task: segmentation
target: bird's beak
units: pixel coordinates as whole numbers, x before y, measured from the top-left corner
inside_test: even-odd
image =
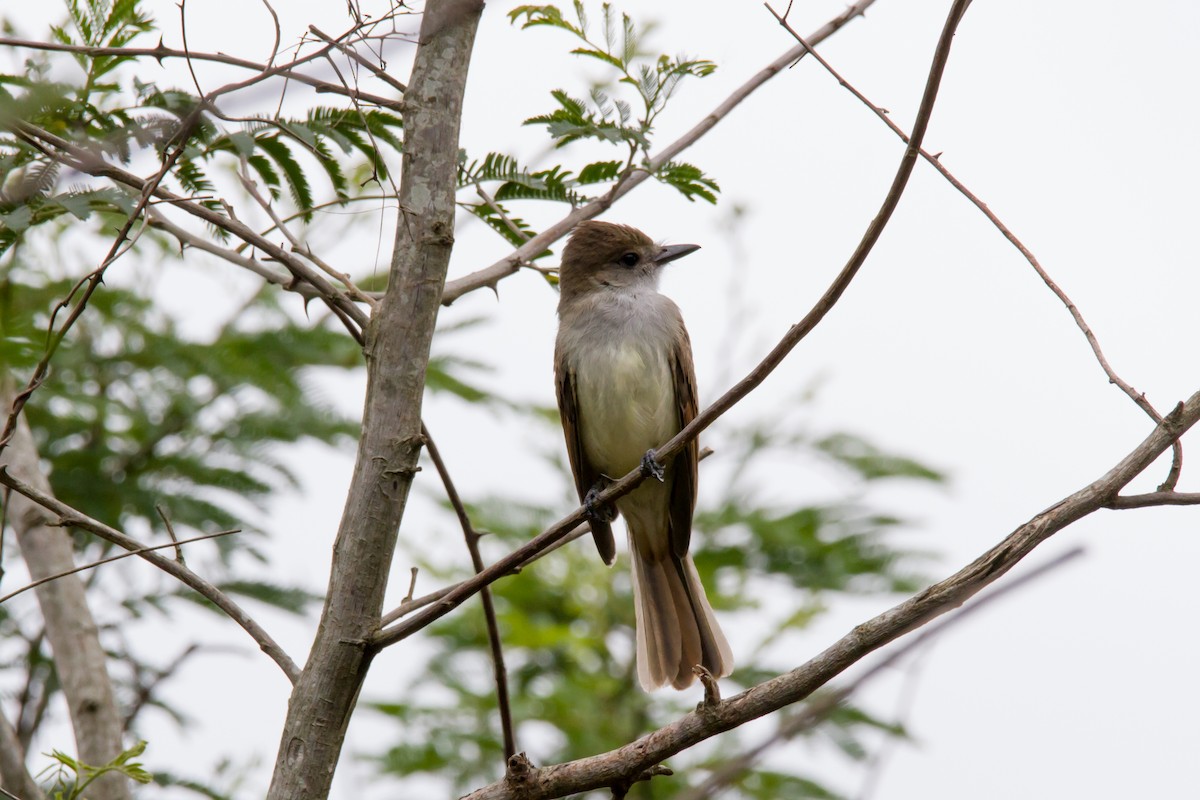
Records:
[[[661,265],[674,261],[700,249],[700,246],[695,244],[679,244],[675,245],[664,246],[654,260],[656,264]]]

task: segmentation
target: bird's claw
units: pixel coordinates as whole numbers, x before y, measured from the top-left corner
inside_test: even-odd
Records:
[[[665,467],[657,459],[657,453],[652,449],[646,452],[641,461],[641,471],[644,476],[656,478],[660,483],[665,481]]]
[[[613,518],[610,511],[606,506],[599,503],[598,498],[601,490],[594,486],[586,493],[583,503],[586,513],[589,519],[601,522],[611,522]]]

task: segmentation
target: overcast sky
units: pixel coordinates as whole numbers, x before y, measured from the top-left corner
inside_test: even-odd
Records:
[[[977,556],[1036,513],[1103,474],[1150,431],[1150,420],[1107,380],[1065,309],[989,222],[927,165],[919,164],[893,221],[842,302],[753,397],[727,417],[732,425],[786,405],[807,387],[820,386],[808,413],[814,430],[849,430],[946,471],[952,480],[945,492],[900,485],[871,499],[916,521],[901,541],[940,554],[927,571],[940,578]],[[1198,213],[1195,85],[1200,65],[1200,6],[1192,2],[1057,2],[976,0],[960,27],[925,145],[1020,236],[1087,317],[1114,368],[1164,412],[1199,388],[1200,275],[1194,250]],[[906,721],[917,742],[891,753],[874,797],[943,798],[1174,797],[1195,789],[1200,661],[1194,637],[1199,509],[1102,512],[1067,529],[1029,557],[1027,567],[1081,544],[1088,557],[997,605],[942,639],[922,661]],[[755,94],[682,158],[702,166],[724,189],[718,206],[688,202],[667,188],[646,184],[603,218],[634,224],[666,242],[697,242],[704,249],[668,270],[662,289],[680,303],[694,342],[702,399],[716,398],[806,312],[847,259],[883,199],[903,149],[898,139],[810,58]],[[485,12],[472,65],[462,143],[471,155],[501,149],[532,159],[546,154],[544,133],[519,123],[549,109],[549,89],[582,94],[595,67],[565,54],[574,42],[549,28],[520,32],[505,19],[512,4],[491,2]],[[660,147],[685,131],[792,42],[758,2],[643,2],[627,9],[660,23],[649,46],[714,60],[719,71],[684,87],[660,125]],[[911,125],[948,2],[881,0],[819,49],[843,75],[907,129]],[[209,689],[195,713],[203,726],[181,735],[164,722],[151,736],[162,764],[184,751],[196,767],[237,746],[262,754],[261,779],[268,777],[288,687],[271,663],[249,655],[229,666],[212,659],[189,667],[177,685],[194,689],[216,678],[245,688],[228,694]],[[526,273],[463,299],[442,313],[445,321],[485,316],[484,334],[454,346],[498,367],[489,382],[520,398],[551,404],[555,296],[535,274]],[[350,456],[300,447],[310,486],[278,504],[279,566],[320,591],[351,464]],[[464,494],[511,489],[514,470],[532,487],[543,470],[511,427],[440,400],[426,414]],[[189,7],[189,46],[265,59],[271,32],[265,10],[241,0],[211,0]],[[351,268],[387,261],[393,210],[373,212],[336,251]],[[896,599],[848,600],[806,635],[797,665]],[[464,225],[453,257],[452,278],[504,256],[504,243],[478,225]],[[215,263],[206,277],[171,278],[164,299],[186,313],[196,304],[179,286],[214,292],[246,284]],[[346,27],[342,4],[330,3],[318,19],[283,7],[285,44],[312,22],[329,32]],[[346,759],[336,783],[340,797],[385,797],[369,770]],[[796,2],[792,24],[807,33],[844,9],[842,2]],[[870,688],[867,705],[886,715],[901,701],[904,674],[898,672]],[[381,698],[404,669],[401,658],[383,656],[366,694]],[[280,638],[300,661],[312,625],[278,621]],[[353,723],[350,751],[377,748],[369,723]],[[242,719],[251,696],[262,724],[214,723],[214,713]],[[167,45],[179,45],[174,6],[161,3]],[[1134,485],[1150,491],[1167,472],[1160,462]],[[228,73],[201,64],[198,77],[210,89]],[[557,208],[524,213],[536,227],[557,219]],[[333,223],[315,241],[333,250],[342,230]],[[357,412],[362,397],[341,386],[338,401]],[[1197,489],[1193,459],[1186,461],[1181,489]],[[242,644],[231,625],[205,638]],[[853,792],[853,773],[829,773]],[[404,51],[396,51],[395,73],[405,78]]]

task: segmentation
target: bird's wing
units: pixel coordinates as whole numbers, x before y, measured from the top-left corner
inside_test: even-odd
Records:
[[[583,447],[578,404],[572,370],[565,364],[556,370],[557,397],[571,469],[574,477],[579,498],[582,503],[587,494],[602,479],[602,474],[589,462]],[[604,519],[590,519],[590,525],[599,553],[606,564],[611,565],[615,559],[615,542],[609,522]],[[604,516],[605,512],[601,511],[598,516]]]
[[[670,526],[672,552],[681,559],[688,551],[698,483],[698,441],[693,437],[674,459],[673,476],[670,499]],[[690,341],[684,328],[675,349],[671,354],[671,362],[677,406],[679,410],[679,425],[681,429],[693,420],[698,412],[695,374]]]

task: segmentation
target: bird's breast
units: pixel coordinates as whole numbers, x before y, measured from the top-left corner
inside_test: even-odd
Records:
[[[647,450],[659,446],[679,431],[669,339],[649,331],[632,329],[581,344],[573,360],[582,444],[589,460],[606,475],[616,478],[636,467]]]

